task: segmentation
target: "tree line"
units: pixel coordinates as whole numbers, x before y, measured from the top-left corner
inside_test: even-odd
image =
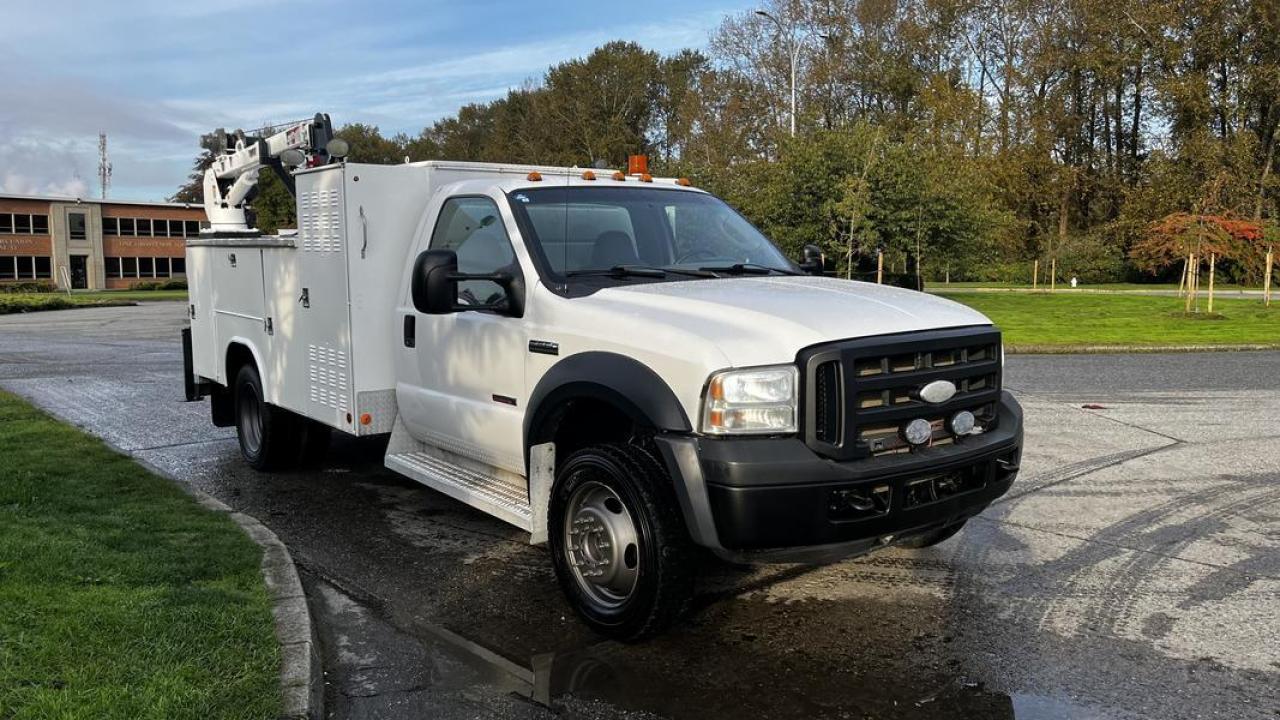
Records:
[[[629,154],[647,153],[656,172],[684,176],[727,199],[790,252],[809,242],[822,246],[843,272],[866,270],[878,251],[901,270],[918,261],[931,279],[1025,280],[1030,262],[1055,260],[1061,274],[1089,281],[1176,277],[1176,262],[1157,263],[1150,245],[1167,235],[1174,215],[1216,220],[1184,223],[1188,234],[1245,222],[1254,247],[1274,241],[1280,191],[1274,170],[1280,109],[1280,3],[1242,0],[768,0],[758,8],[726,17],[701,51],[684,50],[664,56],[622,39],[550,68],[545,75],[490,102],[468,105],[412,135],[384,136],[376,127],[355,123],[338,131],[351,145],[353,162],[441,159],[621,167]],[[292,206],[266,172],[257,208],[263,229],[292,222]],[[1226,263],[1237,279],[1257,278],[1253,260]],[[792,136],[790,106],[793,59],[797,113]]]

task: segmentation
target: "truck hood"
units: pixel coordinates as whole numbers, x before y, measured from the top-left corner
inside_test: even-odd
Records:
[[[975,310],[955,302],[927,294],[889,286],[824,277],[796,276],[756,276],[652,283],[603,289],[589,298],[613,313],[628,315],[636,321],[629,329],[642,335],[634,340],[645,343],[645,330],[667,326],[714,342],[734,367],[792,361],[801,348],[834,340],[939,328],[990,324],[990,320]],[[648,336],[651,341],[661,342],[659,338]]]

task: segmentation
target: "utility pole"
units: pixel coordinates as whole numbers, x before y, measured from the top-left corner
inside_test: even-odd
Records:
[[[112,166],[108,159],[107,142],[107,137],[105,133],[100,133],[98,145],[99,153],[98,177],[99,181],[101,199],[106,199],[108,195],[108,190],[112,173]]]

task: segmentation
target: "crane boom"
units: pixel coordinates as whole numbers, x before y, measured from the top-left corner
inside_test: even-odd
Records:
[[[318,113],[313,119],[290,124],[280,131],[265,137],[246,135],[241,129],[229,134],[222,128],[202,138],[202,145],[215,154],[212,165],[205,172],[203,185],[205,211],[210,223],[209,234],[257,234],[257,229],[248,227],[246,209],[256,190],[259,171],[264,167],[270,167],[278,174],[292,193],[294,189],[293,178],[288,169],[304,164],[309,168],[339,160],[345,153],[345,142],[333,138],[332,126],[328,115]]]

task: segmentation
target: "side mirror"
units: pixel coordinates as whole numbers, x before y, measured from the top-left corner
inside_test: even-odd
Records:
[[[447,314],[454,311],[457,293],[457,283],[454,277],[457,273],[457,256],[453,250],[426,250],[416,258],[412,279],[412,297],[415,308],[420,312],[426,314]]]
[[[804,271],[812,275],[823,275],[825,270],[825,259],[821,248],[816,245],[809,244],[804,246],[802,253],[802,261],[799,267]]]
[[[414,266],[411,287],[411,294],[416,309],[423,314],[445,314],[469,310],[490,311],[517,317],[523,317],[524,307],[524,283],[519,273],[501,272],[486,274],[458,273],[458,262],[456,253],[452,250],[438,249],[424,251],[417,258]],[[472,281],[476,280],[491,282],[501,287],[506,296],[505,301],[492,304],[458,304],[458,281]]]

